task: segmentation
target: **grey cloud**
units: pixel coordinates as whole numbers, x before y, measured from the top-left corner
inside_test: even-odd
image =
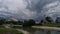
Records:
[[[0,0],[0,11],[1,15],[0,16],[2,15],[3,17],[5,13],[5,16],[12,16],[19,19],[27,19],[32,18],[38,20],[45,17],[43,16],[46,15],[53,16],[53,17],[58,15],[59,17],[60,15],[59,16],[60,10],[60,8],[59,10],[60,4],[59,5],[60,1],[60,0]],[[55,4],[56,4],[56,5],[55,6]]]

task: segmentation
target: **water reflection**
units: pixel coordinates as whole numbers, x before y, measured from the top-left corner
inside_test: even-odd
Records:
[[[60,34],[60,31],[48,30],[39,29],[27,28],[22,28],[27,31],[31,34]]]

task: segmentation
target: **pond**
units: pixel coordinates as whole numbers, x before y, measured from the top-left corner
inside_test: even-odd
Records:
[[[39,29],[33,28],[28,28],[16,27],[18,29],[22,29],[29,32],[31,34],[60,34],[60,31],[50,30]]]

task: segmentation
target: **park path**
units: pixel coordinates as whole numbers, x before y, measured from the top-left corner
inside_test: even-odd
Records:
[[[48,27],[48,26],[32,26],[32,28],[37,28],[37,29],[57,30],[60,31],[60,28],[59,27]],[[16,30],[24,33],[24,34],[29,34],[30,33],[22,29],[15,29]],[[9,27],[9,25],[4,25],[5,26],[5,28],[10,28],[11,29],[11,27]],[[13,28],[14,29],[14,28]]]
[[[23,30],[17,29],[15,30],[20,31],[24,33],[25,34],[30,34],[28,32]]]
[[[24,34],[29,34],[30,33],[21,29],[15,29],[16,30],[24,33]],[[8,28],[11,29],[11,27],[9,27],[9,25],[3,25],[5,28]],[[14,28],[13,29],[14,29]]]

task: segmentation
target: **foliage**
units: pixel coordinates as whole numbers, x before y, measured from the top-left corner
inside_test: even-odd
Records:
[[[30,26],[35,25],[35,21],[33,19],[29,19],[28,22]]]
[[[53,21],[53,20],[50,16],[46,16],[48,17],[45,17],[45,20],[50,23],[54,22]]]
[[[23,34],[23,33],[18,31],[14,29],[7,29],[3,26],[0,26],[0,34]]]
[[[18,24],[21,25],[24,23],[22,21],[18,21]]]
[[[22,25],[23,22],[21,21],[6,21],[6,24],[11,24],[18,25]]]
[[[0,19],[0,24],[1,26],[4,22],[5,24],[5,19]]]
[[[60,27],[60,23],[53,23],[49,24],[43,24],[43,26],[55,27]]]
[[[34,25],[35,25],[35,21],[32,19],[27,20],[29,21],[25,20],[25,22],[24,20],[23,27],[26,26],[24,27],[28,26],[27,27]]]
[[[60,23],[60,17],[57,17],[56,19],[56,23]]]

